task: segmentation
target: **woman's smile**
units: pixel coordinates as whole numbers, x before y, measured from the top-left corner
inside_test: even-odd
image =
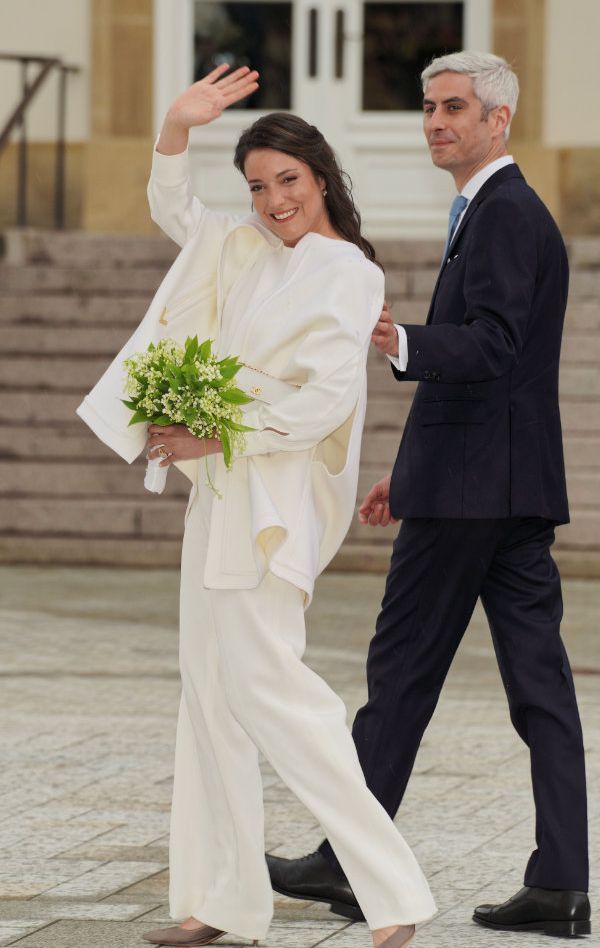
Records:
[[[280,223],[285,222],[293,218],[296,214],[299,209],[298,206],[287,211],[279,212],[275,213],[274,211],[270,216],[277,222]]]

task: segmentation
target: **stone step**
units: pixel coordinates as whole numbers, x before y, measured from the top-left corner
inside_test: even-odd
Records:
[[[0,425],[0,459],[25,460],[34,459],[42,461],[57,460],[96,460],[105,461],[114,460],[116,455],[88,429],[86,425],[77,419],[68,426],[57,427],[26,425]]]
[[[103,355],[89,354],[94,345],[77,347],[77,339],[72,338],[73,351],[70,355],[53,353],[38,349],[36,355],[16,353],[12,355],[0,356],[0,376],[2,388],[38,390],[75,391],[85,394],[89,391],[108,366],[115,352],[107,351],[116,341],[117,346],[125,341],[128,330],[116,327],[111,329],[93,330],[89,338],[98,342],[96,348]],[[388,366],[370,358],[368,370],[368,397],[385,396],[404,405],[411,400],[416,389],[416,383],[397,383]],[[566,364],[561,368],[560,381],[560,396],[593,397],[598,398],[600,394],[600,372],[590,364]],[[7,339],[0,326],[0,340]],[[3,352],[8,353],[10,347],[6,346]],[[76,329],[75,333],[89,332]],[[48,338],[46,342],[49,346],[52,340]]]
[[[53,427],[77,422],[76,409],[81,401],[81,392],[77,391],[56,392],[47,390],[41,398],[40,393],[27,390],[8,389],[3,391],[0,400],[0,423],[22,424],[27,423],[39,424],[46,423]],[[398,430],[408,412],[411,398],[402,396],[392,399],[380,396],[374,396],[369,401],[367,409],[367,425],[375,427],[392,427],[394,431]]]
[[[45,296],[26,293],[17,295],[0,293],[0,324],[20,326],[50,326],[54,329],[63,326],[76,326],[84,328],[93,328],[106,325],[127,326],[130,332],[139,324],[147,309],[152,297],[151,291],[128,295],[94,296],[83,294]]]
[[[0,563],[46,563],[69,565],[123,566],[179,569],[181,556],[181,539],[167,539],[154,543],[129,537],[104,538],[57,537],[53,535],[0,537]],[[327,569],[333,571],[371,572],[382,574],[382,595],[384,586],[384,577],[389,567],[392,540],[397,531],[397,526],[386,544],[345,542]],[[600,579],[600,550],[575,550],[554,546],[553,555],[563,577]]]
[[[4,462],[0,463],[0,530],[18,534],[41,533],[100,535],[127,535],[180,536],[183,529],[182,508],[189,494],[189,481],[177,471],[170,472],[165,493],[159,497],[146,493],[143,488],[143,463],[130,466],[124,464],[83,463],[43,465],[39,463]],[[599,495],[600,472],[584,473],[571,471],[568,480],[569,494],[576,522],[576,530],[571,526],[561,535],[567,545],[584,545],[583,536],[590,545],[600,546],[600,534],[592,532],[600,526],[600,512],[594,506]],[[348,540],[380,544],[386,542],[386,531],[361,524],[355,516],[348,532]],[[375,481],[370,471],[362,468],[359,480],[359,503]]]
[[[82,328],[78,327],[18,326],[10,325],[0,325],[0,350],[4,355],[12,354],[17,355],[31,353],[57,355],[71,354],[84,357],[104,355],[107,360],[115,355],[131,335],[130,327],[113,326]]]
[[[52,533],[0,536],[0,563],[18,563],[64,565],[123,566],[179,569],[181,558],[181,538],[162,538],[156,542],[149,542],[147,538],[121,537],[58,536]]]
[[[600,270],[594,269],[590,269],[578,268],[571,271],[569,283],[569,299],[572,301],[578,300],[593,299],[597,300],[600,295]]]
[[[0,460],[27,461],[34,459],[42,461],[53,460],[64,462],[90,461],[113,462],[119,465],[125,464],[83,424],[76,419],[73,423],[66,427],[51,427],[44,425],[0,425]],[[363,469],[368,471],[373,483],[389,471],[395,459],[402,432],[399,426],[395,429],[383,430],[366,428],[363,440],[361,460]],[[589,435],[577,436],[566,435],[565,440],[565,455],[567,470],[600,470],[600,436]]]
[[[77,422],[76,410],[81,400],[80,392],[44,392],[41,398],[40,393],[23,390],[9,389],[3,391],[0,400],[0,424],[47,424],[53,428]],[[366,422],[367,428],[374,431],[386,430],[398,435],[406,417],[410,404],[410,398],[391,398],[375,394],[368,400]],[[581,399],[562,399],[561,410],[564,432],[569,434],[600,433],[600,414],[596,401]]]
[[[391,430],[380,430],[366,429],[363,439],[361,462],[363,467],[367,467],[373,471],[373,479],[377,480],[377,471],[383,472],[378,476],[383,476],[384,471],[390,468],[395,459],[402,433]],[[567,434],[564,439],[565,460],[567,471],[585,469],[600,470],[600,435],[585,435],[579,436]],[[4,429],[0,429],[0,443],[3,437],[1,433]]]
[[[0,323],[35,324],[49,324],[53,326],[80,324],[84,326],[123,324],[133,327],[141,320],[152,298],[152,288],[119,294],[116,290],[109,295],[91,295],[84,291],[46,295],[23,291],[16,293],[8,292],[0,283]],[[596,302],[582,301],[569,303],[565,325],[567,333],[596,332],[600,329],[600,307]],[[396,322],[421,325],[425,322],[428,308],[427,303],[420,300],[398,298],[392,305],[392,316]]]
[[[33,294],[77,293],[92,293],[102,296],[117,294],[135,294],[155,292],[165,274],[165,269],[148,267],[113,269],[105,267],[74,268],[70,269],[48,266],[13,266],[3,263],[0,267],[0,284],[5,292],[14,294],[23,292]]]
[[[600,396],[600,373],[596,367],[585,365],[566,364],[561,367],[559,381],[559,389],[561,397],[568,396],[575,396],[596,397]]]
[[[112,457],[106,460],[65,462],[57,459],[46,465],[35,462],[0,460],[0,496],[23,497],[68,497],[74,500],[83,497],[103,498],[110,497],[136,504],[146,501],[151,504],[156,497],[144,491],[143,482],[146,463],[142,458],[131,465],[111,453]],[[160,498],[188,498],[190,489],[190,481],[176,469],[169,472],[166,489]]]
[[[138,501],[122,497],[68,498],[48,496],[44,497],[0,497],[0,531],[21,534],[104,536],[115,536],[144,537],[157,539],[180,537],[182,533],[185,504],[184,498],[148,495],[141,491]]]
[[[572,268],[585,267],[600,269],[600,238],[593,236],[570,237],[566,243],[570,264]]]
[[[50,265],[72,268],[88,268],[100,265],[105,268],[168,267],[172,262],[180,248],[162,234],[145,236],[116,234],[99,234],[82,231],[66,231],[62,232],[15,228],[4,231],[5,260],[12,265]]]
[[[590,363],[597,365],[600,360],[600,334],[580,334],[572,336],[569,334],[564,334],[561,350],[561,365],[578,364],[585,364]]]
[[[585,432],[595,433],[600,431],[600,413],[596,399],[572,398],[562,398],[561,405],[561,414],[564,433],[573,434],[579,434]],[[398,426],[404,422],[406,416],[402,414],[401,406],[398,401],[375,393],[368,401],[367,410],[367,419],[369,427],[374,430],[398,430]]]
[[[389,567],[392,541],[398,527],[390,535],[389,544],[374,545],[367,543],[346,542],[332,561],[328,569],[345,572],[366,572],[386,574]],[[600,549],[578,550],[566,548],[559,543],[552,548],[552,554],[563,578],[590,579],[600,579]],[[382,575],[382,594],[383,596],[384,583]],[[3,551],[0,546],[0,558]]]
[[[74,352],[70,358],[44,355],[35,357],[16,355],[9,357],[0,357],[0,376],[3,388],[26,390],[32,393],[43,391],[51,390],[64,392],[73,391],[82,395],[88,392],[104,372],[109,364],[109,357],[96,358]]]
[[[428,266],[438,268],[440,264],[444,243],[438,240],[404,240],[375,241],[375,249],[378,260],[382,263],[386,270],[399,267]]]
[[[44,262],[59,265],[66,263],[70,265],[95,265],[100,259],[120,267],[125,259],[131,265],[153,263],[168,264],[178,252],[177,246],[159,231],[154,235],[100,234],[83,231],[68,231],[60,232],[27,228],[9,228],[4,231],[5,255],[11,262],[22,264]],[[439,263],[444,243],[438,240],[416,240],[400,239],[375,242],[377,258],[387,267],[399,264],[428,264],[434,266]],[[566,245],[572,267],[583,266],[600,269],[600,239],[594,236],[568,237]]]
[[[164,539],[156,543],[149,543],[147,539],[124,537],[113,538],[39,535],[0,536],[0,562],[65,565],[123,566],[180,569],[181,539]],[[374,545],[345,542],[328,569],[339,571],[366,572],[385,574],[388,570],[392,543],[397,531],[398,526],[389,528],[387,543]],[[600,550],[576,550],[563,547],[558,543],[553,549],[553,555],[564,577],[600,579]]]
[[[21,231],[7,235],[5,260],[0,266],[0,522],[7,533],[0,542],[0,561],[48,562],[178,566],[188,483],[176,470],[170,473],[165,494],[156,498],[143,490],[143,458],[130,467],[94,437],[75,414],[75,408],[144,315],[153,292],[178,251],[166,238]],[[600,411],[600,374],[596,369],[600,355],[600,239],[571,240],[572,290],[566,325],[561,374],[561,402],[573,523],[557,532],[556,557],[566,575],[600,575]],[[416,384],[395,382],[387,360],[372,349],[369,359],[369,398],[359,486],[359,499],[391,469]],[[423,324],[438,271],[440,241],[381,242],[380,256],[386,267],[387,293],[396,321]],[[391,545],[397,526],[384,530],[362,526],[355,517],[347,539],[334,564],[336,568],[387,569]]]
[[[567,310],[565,322],[565,330],[567,333],[576,332],[596,332],[600,330],[600,307],[597,302],[585,301],[570,301]]]

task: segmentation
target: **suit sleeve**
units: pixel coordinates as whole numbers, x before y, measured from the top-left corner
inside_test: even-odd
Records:
[[[444,322],[426,326],[404,325],[408,342],[408,363],[404,372],[393,369],[397,379],[449,383],[481,382],[501,377],[518,363],[526,335],[536,281],[538,261],[535,234],[524,209],[516,202],[507,198],[484,201],[475,215],[464,281],[465,310],[463,323]],[[437,309],[443,314],[443,282]]]
[[[205,207],[193,193],[189,169],[189,150],[177,155],[164,155],[155,150],[153,154],[152,169],[147,191],[152,220],[173,240],[180,246],[184,246],[202,227],[207,240],[212,241],[214,245],[220,245],[228,231],[238,218],[232,215],[212,211]]]
[[[363,382],[368,341],[383,304],[383,277],[378,273],[367,273],[354,262],[343,268],[337,264],[328,285],[319,295],[317,283],[312,295],[325,300],[323,308],[316,312],[299,342],[294,358],[295,367],[306,373],[306,380],[300,388],[273,405],[253,405],[245,414],[245,423],[259,430],[246,434],[246,447],[238,456],[248,456],[283,451],[299,451],[313,447],[327,437],[347,420],[355,408]]]

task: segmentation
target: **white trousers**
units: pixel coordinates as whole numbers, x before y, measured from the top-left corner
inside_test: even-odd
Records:
[[[203,563],[207,539],[208,494],[202,486],[188,513],[182,559],[180,655],[182,694],[177,733],[170,849],[170,910],[174,920],[194,916],[204,923],[250,939],[264,939],[273,913],[273,898],[264,856],[264,822],[259,749],[283,780],[319,821],[346,873],[371,929],[422,921],[434,915],[436,906],[416,859],[384,809],[368,791],[346,721],[346,707],[326,683],[301,661],[306,643],[302,592],[269,573],[256,590],[212,590],[202,587]]]

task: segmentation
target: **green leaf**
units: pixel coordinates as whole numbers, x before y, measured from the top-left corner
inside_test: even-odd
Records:
[[[122,403],[130,410],[135,412],[137,409],[137,402],[130,400],[121,399]]]
[[[181,371],[186,381],[193,381],[198,379],[198,369],[196,363],[192,363],[183,365]]]
[[[225,467],[230,468],[232,459],[232,451],[231,438],[227,428],[223,425],[219,425],[218,430],[219,438],[222,444]]]
[[[252,397],[247,396],[244,392],[236,388],[221,391],[221,396],[222,400],[230,404],[239,405],[247,404],[253,401]]]
[[[212,340],[209,338],[204,341],[199,347],[198,352],[198,357],[201,361],[205,361],[212,356]]]
[[[258,429],[241,424],[230,419],[224,419],[222,423],[227,426],[231,430],[241,432],[252,432]]]
[[[159,415],[153,419],[153,423],[160,426],[167,426],[173,424],[172,420],[169,416],[165,415]]]
[[[223,379],[232,380],[239,370],[240,367],[235,360],[223,360],[219,365],[220,372]]]
[[[142,411],[137,409],[129,422],[128,427],[138,423],[145,422],[149,420],[147,415]]]
[[[185,349],[185,361],[189,363],[193,361],[198,351],[199,347],[199,342],[197,336],[187,338]]]

